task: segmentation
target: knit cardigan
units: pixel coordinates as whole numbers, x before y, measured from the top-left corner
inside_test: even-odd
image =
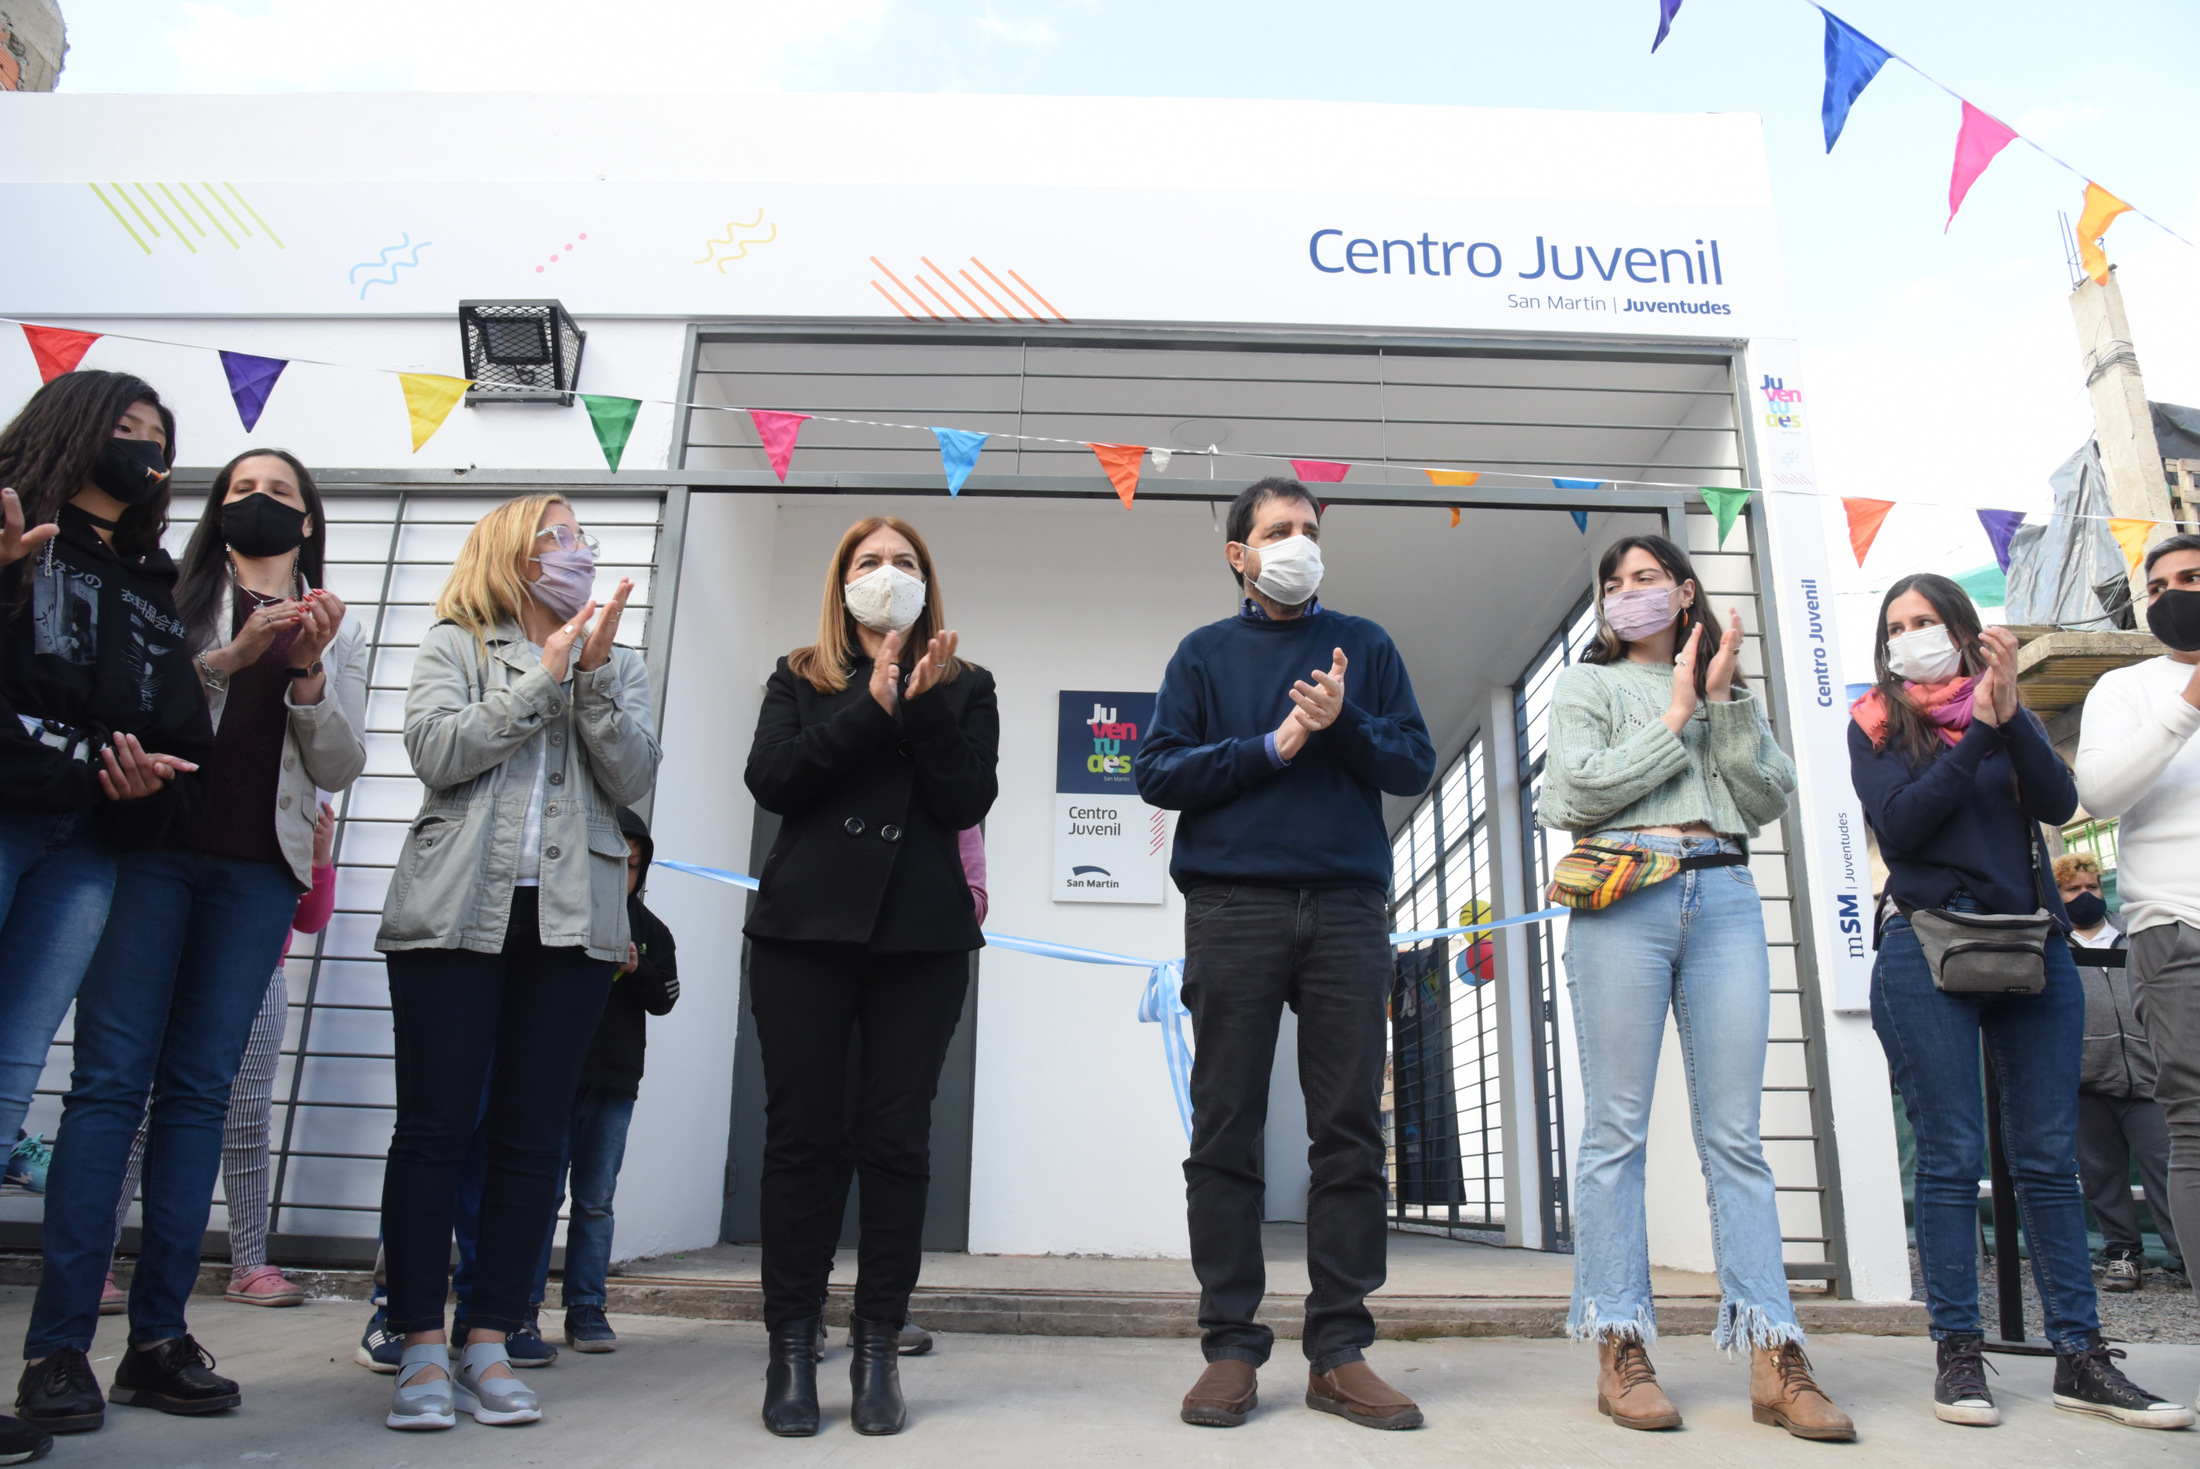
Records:
[[[1748,689],[1735,688],[1729,701],[1703,700],[1678,737],[1661,720],[1673,693],[1671,666],[1620,662],[1567,667],[1557,677],[1550,711],[1546,767],[1536,815],[1541,825],[1583,836],[1601,831],[1704,824],[1724,836],[1754,837],[1765,824],[1784,815],[1797,780],[1794,765],[1773,739],[1759,699]]]

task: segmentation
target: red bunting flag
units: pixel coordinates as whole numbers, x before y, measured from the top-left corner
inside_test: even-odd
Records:
[[[98,339],[100,334],[57,328],[36,326],[25,323],[22,328],[41,374],[42,382],[49,383],[59,376],[74,371],[90,346]]]
[[[1949,194],[1950,209],[1945,234],[1973,184],[2003,148],[2017,138],[2015,131],[1964,100],[1961,104],[1961,123],[1957,140]]]
[[[1297,476],[1304,482],[1329,483],[1341,482],[1346,476],[1350,465],[1335,462],[1294,459],[1290,461]]]
[[[1842,502],[1848,521],[1851,546],[1858,565],[1862,566],[1870,548],[1895,502],[1860,498],[1843,498]]]
[[[1147,451],[1147,446],[1091,443],[1087,446],[1095,453],[1125,508],[1131,508],[1137,490],[1142,460]]]
[[[784,484],[800,425],[811,415],[763,410],[750,410],[750,415],[772,468],[780,481]]]

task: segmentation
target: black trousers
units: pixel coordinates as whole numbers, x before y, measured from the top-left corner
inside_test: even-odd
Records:
[[[508,1332],[525,1324],[536,1267],[551,1229],[566,1130],[582,1068],[610,989],[614,966],[577,947],[546,948],[540,945],[537,889],[520,886],[514,892],[505,948],[498,956],[459,950],[407,950],[386,955],[395,1042],[397,1117],[385,1172],[382,1212],[390,1330],[402,1333],[443,1329],[453,1225],[460,1176],[488,1085],[487,1166],[468,1319],[471,1326]]]
[[[928,1189],[931,1110],[947,1048],[962,1013],[970,969],[969,953],[875,954],[859,945],[753,939],[749,987],[766,1082],[766,1134],[760,1185],[763,1294],[768,1327],[819,1314],[838,1245],[850,1165],[860,1183],[860,1237],[854,1311],[868,1321],[900,1323],[919,1274]],[[859,1032],[853,1117],[848,1114],[850,1037]]]
[[[1386,1041],[1386,1000],[1393,968],[1387,905],[1377,890],[1198,887],[1187,894],[1184,1002],[1194,1021],[1195,1053],[1190,1083],[1194,1133],[1185,1171],[1192,1261],[1202,1288],[1200,1316],[1206,1358],[1266,1362],[1274,1333],[1255,1318],[1266,1289],[1261,1230],[1265,1199],[1263,1155],[1271,1072],[1282,1009],[1287,1003],[1298,1016],[1298,1062],[1310,1142],[1307,1248],[1312,1290],[1307,1302],[1302,1349],[1316,1373],[1359,1359],[1376,1334],[1364,1298],[1386,1278],[1386,1192],[1380,1110]]]

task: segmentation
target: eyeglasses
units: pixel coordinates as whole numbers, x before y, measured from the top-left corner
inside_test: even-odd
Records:
[[[552,537],[559,549],[569,552],[579,549],[587,551],[591,555],[599,555],[601,550],[600,543],[592,536],[567,525],[560,523],[545,527],[537,532],[537,539],[546,536]]]

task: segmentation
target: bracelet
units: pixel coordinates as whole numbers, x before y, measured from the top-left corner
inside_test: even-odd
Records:
[[[227,692],[229,675],[212,667],[206,655],[203,651],[195,656],[195,663],[210,692]]]

